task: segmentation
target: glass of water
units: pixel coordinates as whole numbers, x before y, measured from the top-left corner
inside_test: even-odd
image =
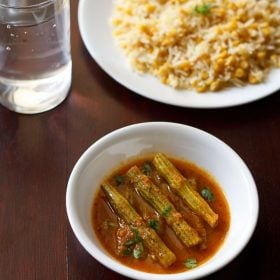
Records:
[[[63,101],[68,94],[71,83],[71,74],[72,64],[70,50],[70,23],[69,0],[0,0],[0,103],[11,110],[22,113],[30,114],[43,112],[52,109]]]

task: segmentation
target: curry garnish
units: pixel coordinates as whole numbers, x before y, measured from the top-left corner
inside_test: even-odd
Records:
[[[149,226],[155,230],[155,231],[159,231],[160,227],[159,222],[158,220],[153,219],[148,221]]]
[[[150,162],[145,162],[142,167],[141,170],[144,174],[148,176],[148,174],[149,176],[152,170],[152,168]]]
[[[184,263],[187,268],[191,269],[197,267],[198,264],[196,258],[188,258]]]
[[[143,242],[140,242],[136,244],[133,250],[133,255],[135,259],[138,259],[142,257],[144,252],[144,249]]]
[[[165,217],[167,217],[170,213],[172,209],[172,207],[171,206],[167,206],[163,211],[162,215]]]
[[[125,181],[125,179],[123,175],[116,175],[114,178],[116,185],[118,186],[122,185]]]
[[[214,200],[214,195],[212,191],[211,192],[210,188],[206,187],[201,190],[201,194],[206,200],[210,202]]]

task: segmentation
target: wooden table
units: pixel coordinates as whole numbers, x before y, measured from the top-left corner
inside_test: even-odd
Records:
[[[280,92],[264,99],[247,105],[226,109],[206,110],[179,108],[158,103],[139,96],[121,86],[111,78],[91,59],[80,38],[77,22],[77,10],[78,0],[73,0],[72,5],[72,29],[73,83],[70,95],[65,102],[52,111],[36,115],[22,115],[11,112],[4,108],[0,107],[0,280],[60,279],[87,280],[127,279],[107,269],[92,258],[82,247],[74,236],[67,219],[65,207],[65,192],[69,175],[75,163],[85,149],[102,136],[118,128],[135,123],[151,121],[171,121],[190,125],[210,132],[230,145],[246,162],[255,179],[259,193],[260,203],[259,221],[255,233],[245,250],[225,268],[206,278],[209,279],[279,279],[280,217]]]

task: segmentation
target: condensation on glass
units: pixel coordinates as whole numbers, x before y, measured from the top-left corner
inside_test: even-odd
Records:
[[[71,83],[71,72],[72,66],[70,50],[70,27],[69,0],[13,0],[0,0],[0,103],[11,110],[22,113],[32,114],[46,111],[53,108],[62,102],[68,94]]]

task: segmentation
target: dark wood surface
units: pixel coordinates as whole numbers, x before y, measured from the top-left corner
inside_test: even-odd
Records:
[[[151,121],[172,121],[197,127],[215,135],[232,147],[246,162],[253,175],[257,185],[260,201],[260,214],[256,230],[250,242],[239,256],[223,269],[211,275],[206,279],[280,279],[279,267],[280,229],[280,92],[257,102],[233,108],[209,110],[179,108],[155,102],[139,96],[121,86],[100,69],[87,52],[80,38],[77,22],[77,10],[78,0],[72,0],[72,15],[73,84],[69,97],[57,108],[48,112],[36,115],[24,115],[13,113],[0,106],[0,280],[34,279],[105,280],[113,279],[118,280],[126,278],[110,271],[93,259],[82,247],[74,236],[67,219],[65,207],[65,195],[68,178],[74,164],[87,147],[104,135],[118,128],[135,123]]]

